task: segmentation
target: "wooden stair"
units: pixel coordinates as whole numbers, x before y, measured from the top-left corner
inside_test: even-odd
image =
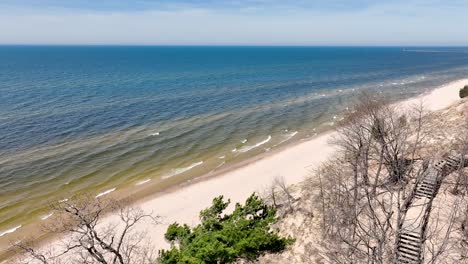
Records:
[[[421,252],[422,252],[421,248],[423,244],[419,233],[405,230],[405,231],[401,232],[399,236],[399,241],[397,249],[399,253],[398,256],[397,263],[408,264],[415,264],[420,263],[421,257]]]
[[[430,214],[432,201],[436,196],[441,182],[444,177],[457,170],[462,166],[468,166],[461,156],[452,155],[435,163],[431,167],[427,169],[422,178],[415,186],[413,199],[400,224],[400,231],[397,237],[396,264],[422,264],[424,258],[423,253],[426,227],[428,223]],[[417,218],[409,218],[408,215],[417,215]]]
[[[418,198],[433,198],[436,190],[437,180],[437,174],[431,173],[433,174],[429,174],[425,177],[417,184],[416,188],[415,197]]]

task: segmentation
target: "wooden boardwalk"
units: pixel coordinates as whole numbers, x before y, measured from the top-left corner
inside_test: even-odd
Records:
[[[426,236],[426,230],[432,206],[432,202],[438,192],[441,183],[444,177],[457,170],[462,166],[466,166],[468,164],[461,164],[467,157],[462,160],[462,156],[450,156],[434,164],[427,169],[415,187],[413,191],[408,209],[404,214],[400,223],[400,230],[397,236],[396,264],[419,264],[423,263],[424,257],[424,244]]]

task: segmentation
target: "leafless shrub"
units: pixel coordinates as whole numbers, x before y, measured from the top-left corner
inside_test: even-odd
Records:
[[[154,263],[155,255],[148,240],[143,232],[136,232],[136,227],[146,219],[150,220],[153,224],[158,224],[158,217],[146,213],[140,208],[129,206],[124,203],[113,200],[91,199],[89,195],[82,195],[68,201],[52,204],[51,207],[54,211],[55,219],[49,224],[44,226],[45,232],[55,233],[64,238],[61,244],[52,249],[44,250],[36,246],[33,239],[26,239],[14,244],[13,248],[18,252],[28,256],[24,263],[58,264],[65,263],[93,263],[109,264]],[[103,223],[104,216],[111,211],[117,211],[117,222],[107,225]]]
[[[442,263],[456,262],[459,258],[456,253],[459,250],[456,247],[458,243],[455,238],[456,224],[456,220],[462,213],[460,209],[463,202],[461,197],[456,197],[454,201],[450,201],[451,207],[442,207],[432,211],[425,243],[425,263],[431,264]],[[447,202],[445,200],[441,203]]]
[[[453,144],[452,143],[452,148],[461,158],[461,162],[459,167],[457,171],[457,175],[453,189],[450,191],[454,194],[458,194],[462,191],[462,195],[468,195],[468,176],[465,169],[468,165],[468,119],[460,132],[457,136]],[[465,187],[461,191],[460,187]]]

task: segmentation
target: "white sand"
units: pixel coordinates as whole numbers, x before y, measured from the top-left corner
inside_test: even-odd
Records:
[[[300,182],[308,175],[310,170],[328,158],[333,152],[333,147],[329,145],[328,141],[335,132],[331,132],[316,137],[310,140],[301,142],[274,153],[268,155],[258,160],[239,168],[234,169],[216,177],[192,184],[143,202],[137,203],[143,210],[152,212],[163,217],[163,225],[146,225],[142,227],[147,231],[156,248],[164,248],[168,246],[163,237],[168,224],[176,222],[194,225],[198,223],[198,212],[210,205],[213,198],[221,194],[225,197],[231,199],[232,203],[243,202],[253,192],[261,192],[278,176],[283,176],[287,184],[292,184]],[[459,99],[458,93],[460,88],[468,83],[468,78],[442,86],[427,94],[400,103],[406,106],[417,104],[422,100],[427,109],[433,111],[448,107]],[[115,216],[110,216],[104,220],[109,223],[114,221]]]
[[[315,165],[326,159],[332,152],[332,148],[326,144],[331,134],[325,134],[314,139],[286,149],[240,168],[235,169],[217,177],[187,186],[175,191],[140,204],[143,209],[148,211],[152,211],[159,215],[163,216],[163,225],[149,227],[151,237],[158,247],[166,245],[163,236],[168,224],[175,222],[184,223],[191,225],[198,223],[198,215],[200,211],[210,205],[213,198],[221,194],[230,199],[233,203],[238,202],[243,202],[248,196],[254,192],[261,192],[272,182],[275,177],[283,176],[288,184],[296,183],[304,179],[308,172],[305,167],[311,165]]]
[[[430,93],[401,102],[403,106],[414,105],[418,105],[422,100],[425,109],[431,111],[435,111],[449,107],[452,104],[460,99],[459,94],[459,90],[468,84],[468,79],[463,79],[461,80],[455,81],[448,84],[442,86],[430,92]]]

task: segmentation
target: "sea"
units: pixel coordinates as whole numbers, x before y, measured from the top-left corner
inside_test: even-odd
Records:
[[[125,196],[156,193],[227,168],[255,156],[317,135],[332,128],[362,92],[371,92],[395,101],[415,96],[439,86],[468,76],[468,48],[426,47],[257,47],[167,46],[0,46],[0,239],[6,238],[26,225],[43,221],[51,217],[48,205],[84,192],[98,198],[111,195]]]

